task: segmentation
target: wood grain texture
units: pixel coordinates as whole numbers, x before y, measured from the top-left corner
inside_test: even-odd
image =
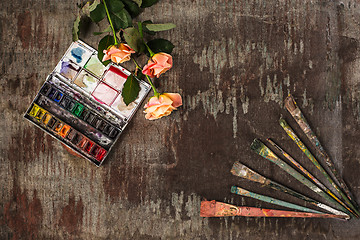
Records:
[[[270,208],[275,206],[230,194],[230,187],[235,184],[260,193],[298,204],[302,202],[234,176],[229,172],[235,159],[265,176],[317,200],[322,200],[299,184],[280,169],[253,153],[249,146],[255,136],[263,140],[270,136],[318,178],[324,180],[319,173],[286,135],[277,123],[281,114],[310,148],[309,143],[283,107],[283,99],[291,92],[350,189],[360,203],[360,150],[358,146],[360,131],[360,6],[357,0],[333,1],[202,0],[182,1],[164,0],[143,12],[140,19],[176,23],[176,29],[159,34],[175,43],[174,67],[157,82],[161,91],[181,92],[185,105],[169,117],[156,121],[146,121],[141,110],[136,114],[103,166],[98,168],[85,160],[72,156],[56,141],[24,120],[22,116],[46,77],[53,69],[71,42],[71,30],[76,11],[75,1],[14,0],[0,2],[0,90],[1,94],[0,173],[0,239],[249,239],[360,239],[359,220],[353,219],[347,222],[328,219],[290,219],[234,218],[206,219],[199,217],[200,203],[202,197],[239,205]],[[81,38],[94,47],[99,39],[90,34]]]

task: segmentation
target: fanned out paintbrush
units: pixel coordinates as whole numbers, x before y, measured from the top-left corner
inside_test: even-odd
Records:
[[[326,200],[335,204],[344,212],[348,214],[353,214],[351,215],[358,216],[351,209],[344,204],[342,202],[342,204],[336,201],[328,195],[321,189],[312,182],[305,177],[278,157],[266,146],[259,140],[255,138],[251,145],[251,149],[261,156],[277,165],[293,177],[309,188],[316,193],[326,199]]]
[[[349,199],[357,209],[359,209],[358,205],[352,195],[349,189],[344,181],[340,176],[335,167],[329,156],[323,148],[314,132],[312,130],[306,119],[300,109],[297,105],[293,97],[289,93],[289,95],[285,100],[285,107],[296,121],[300,127],[317,151],[325,160],[326,164],[329,168],[342,189],[346,194]]]
[[[277,150],[281,152],[283,156],[287,159],[300,171],[304,174],[311,180],[319,187],[328,194],[334,199],[338,202],[343,205],[345,205],[342,201],[325,186],[316,178],[301,165],[293,158],[279,146],[274,142],[270,139],[268,137],[267,141],[274,146]]]
[[[257,208],[255,207],[237,206],[216,201],[212,200],[213,201],[201,201],[200,212],[200,217],[219,217],[234,216],[257,217],[286,217],[309,218],[333,218],[344,219],[345,217],[344,215],[322,214],[302,212],[288,211],[269,209]]]
[[[329,175],[321,165],[316,159],[310,152],[293,130],[283,118],[280,118],[279,122],[282,127],[288,135],[297,145],[305,154],[310,160],[318,169],[325,177],[328,181],[335,189],[346,203],[359,217],[360,213],[354,206],[347,196],[342,191]]]
[[[350,218],[348,215],[329,206],[325,204],[321,203],[306,196],[291,189],[271,180],[263,176],[244,165],[237,161],[233,164],[231,171],[233,175],[241,177],[247,179],[251,181],[260,183],[264,186],[271,188],[275,190],[278,190],[284,193],[288,194],[297,198],[305,201],[324,210],[331,212],[332,214],[339,215],[344,215],[348,218]]]
[[[267,196],[248,191],[248,190],[236,186],[232,186],[231,188],[231,192],[236,194],[239,195],[248,197],[256,199],[265,202],[293,209],[305,212],[309,212],[314,213],[323,214],[322,212],[318,211],[305,207],[295,204],[281,200]]]

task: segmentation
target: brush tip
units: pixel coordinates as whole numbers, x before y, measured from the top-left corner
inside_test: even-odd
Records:
[[[245,177],[247,175],[247,171],[251,170],[250,169],[244,165],[237,161],[233,164],[233,165],[232,169],[230,171],[233,175],[241,177]]]
[[[280,118],[279,121],[280,125],[283,127],[287,126],[288,125],[285,119],[284,118]]]
[[[251,149],[255,151],[259,151],[263,146],[263,144],[259,139],[255,138],[252,143],[250,147]]]
[[[239,162],[237,161],[235,162],[234,163],[231,170],[230,171],[233,175],[238,176],[240,171],[243,165]]]
[[[294,111],[297,107],[296,103],[294,99],[290,93],[287,98],[285,100],[285,106],[289,112],[290,112]]]

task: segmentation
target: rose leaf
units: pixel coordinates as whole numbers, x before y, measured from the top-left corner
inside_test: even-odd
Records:
[[[134,18],[140,14],[141,13],[141,9],[140,8],[136,3],[131,0],[122,0],[122,1],[124,4],[126,9],[130,14],[132,18]]]
[[[108,60],[104,62],[102,62],[102,60],[104,56],[103,50],[109,49],[108,48],[108,47],[114,44],[114,40],[113,36],[109,35],[103,37],[100,41],[98,45],[98,59],[105,65],[109,64],[110,62],[110,60]]]
[[[149,23],[151,24],[144,24],[147,29],[148,30],[154,32],[164,31],[172,29],[176,27],[176,25],[172,23],[158,24],[153,24]]]
[[[80,19],[81,19],[80,15],[78,15],[74,22],[73,27],[72,33],[73,35],[73,41],[77,41],[79,38],[79,31]]]
[[[125,29],[124,28],[123,35],[125,39],[125,40],[129,46],[137,52],[143,52],[145,49],[145,47],[142,39],[138,30],[139,29],[137,29],[133,27],[130,27]]]
[[[98,4],[95,9],[90,12],[90,17],[93,21],[97,23],[104,19],[106,16],[106,11],[104,6],[101,2],[101,4]]]
[[[123,8],[118,12],[115,13],[115,12],[110,13],[111,18],[116,32],[120,30],[120,29],[124,29],[128,27],[132,26],[132,20],[130,15],[127,10]]]
[[[175,46],[169,41],[168,40],[159,38],[160,39],[154,39],[147,42],[147,44],[154,53],[164,52],[170,54]]]
[[[109,11],[115,13],[121,11],[124,7],[124,5],[121,0],[106,0],[106,3]]]
[[[136,99],[140,90],[139,82],[133,74],[132,74],[128,76],[123,88],[122,92],[122,96],[125,104],[128,105]]]
[[[158,2],[160,0],[143,0],[142,3],[141,7],[144,8],[150,7],[151,6]]]

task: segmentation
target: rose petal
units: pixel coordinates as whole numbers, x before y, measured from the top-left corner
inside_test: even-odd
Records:
[[[144,107],[145,108],[147,108],[154,105],[158,105],[161,104],[161,103],[157,97],[154,96],[150,98],[148,102]]]
[[[136,52],[127,45],[122,43],[121,43],[116,46],[111,46],[108,50],[104,50],[103,53],[105,54],[102,60],[103,61],[109,60],[110,59],[114,62],[118,64],[130,60],[131,53],[135,53]]]
[[[182,98],[180,94],[176,93],[164,93],[163,95],[167,96],[169,98],[173,101],[172,106],[176,108],[177,107],[181,106],[182,104]]]
[[[155,54],[152,59],[153,59],[153,61],[163,66],[168,66],[170,65],[171,67],[169,60],[171,61],[172,60],[172,56],[168,54],[164,53],[157,53],[159,54]]]
[[[161,74],[166,71],[163,67],[154,67],[152,68],[153,72],[154,73],[152,74],[157,76],[158,79],[160,75]]]
[[[124,58],[123,59],[120,63],[122,63],[130,60],[130,56],[128,56]]]
[[[105,56],[104,54],[102,61],[105,61],[110,59],[110,55],[107,55],[105,52]]]
[[[168,58],[168,57],[162,54],[158,53],[159,54],[155,54],[152,58],[152,60],[156,63],[160,65],[164,65],[167,62]]]
[[[107,54],[110,55],[117,54],[115,53],[120,53],[121,51],[121,50],[114,48],[110,48],[110,49]]]
[[[153,112],[152,114],[156,117],[159,117],[166,113],[170,110],[170,113],[173,107],[169,105],[164,105],[162,106],[161,106],[154,111]]]
[[[151,114],[151,113],[149,113],[145,115],[145,118],[149,120],[154,120],[158,119]]]
[[[145,65],[143,69],[142,73],[149,76],[149,77],[153,78],[154,76],[152,72],[152,68],[151,70],[148,65]]]
[[[159,96],[159,102],[163,104],[164,105],[172,105],[173,101],[167,96],[162,94],[162,95]]]

